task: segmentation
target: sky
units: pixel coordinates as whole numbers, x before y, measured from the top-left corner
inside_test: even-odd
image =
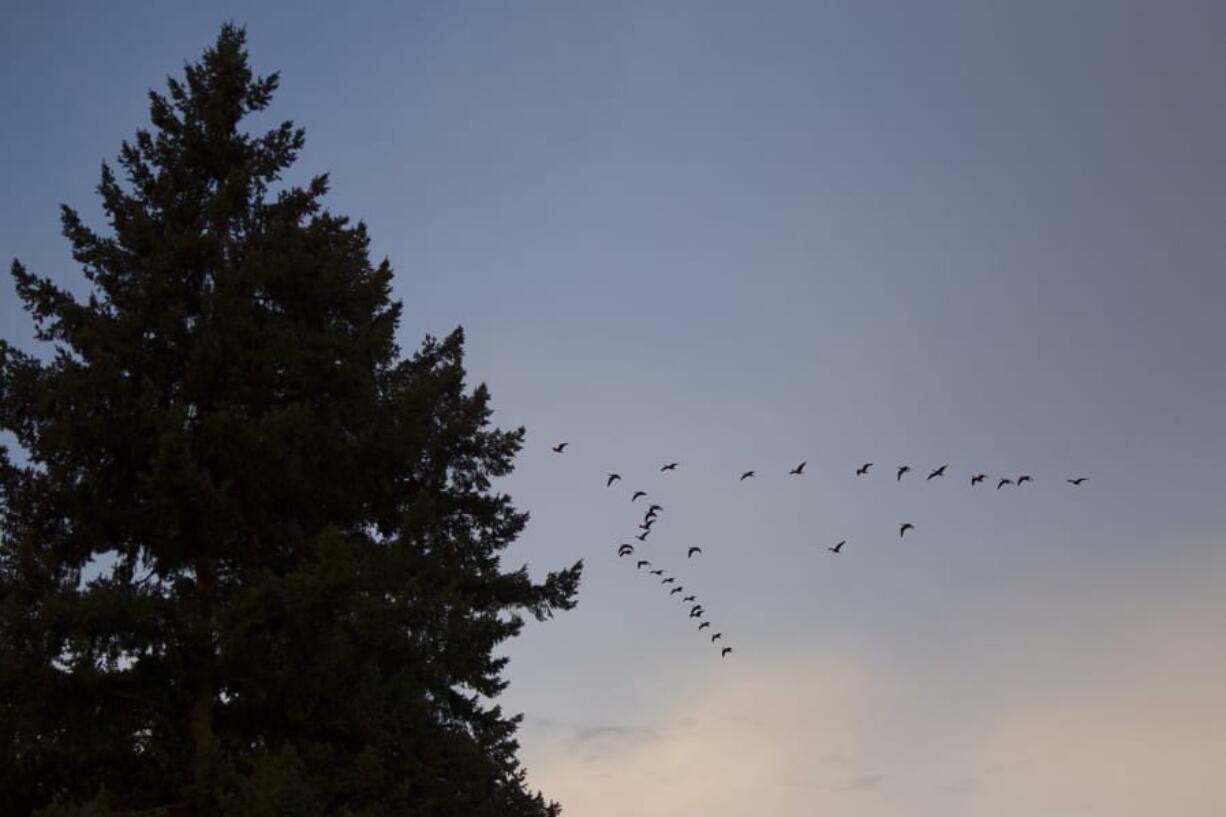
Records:
[[[57,227],[60,202],[97,221],[97,171],[147,119],[147,93],[201,54],[226,19],[245,25],[254,69],[281,72],[281,87],[264,124],[292,118],[308,136],[291,181],[330,172],[329,209],[368,223],[374,259],[389,258],[405,308],[401,348],[464,326],[471,383],[489,383],[497,424],[529,432],[515,473],[500,484],[532,518],[505,563],[543,573],[584,559],[579,605],[510,643],[504,708],[524,714],[520,751],[531,782],[575,817],[772,815],[1210,817],[1226,813],[1226,539],[1223,508],[1226,213],[1226,6],[1216,2],[1060,1],[351,3],[6,2],[0,12],[0,252],[82,294],[87,290]],[[724,659],[664,587],[615,553],[625,541],[697,595],[733,653]],[[31,324],[8,281],[0,285],[0,336],[33,349]],[[633,542],[645,501],[629,502],[636,487],[665,508],[646,543]],[[997,491],[994,480],[1026,473],[1034,482]]]

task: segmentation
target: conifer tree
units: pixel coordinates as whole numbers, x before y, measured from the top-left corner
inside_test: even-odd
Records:
[[[533,581],[525,569],[504,570],[499,553],[522,532],[527,518],[491,482],[509,472],[525,431],[493,429],[487,389],[466,386],[461,329],[404,357],[394,341],[402,305],[389,299],[391,267],[369,262],[367,230],[321,208],[326,176],[294,188],[279,181],[303,145],[303,132],[288,122],[258,136],[240,128],[245,116],[269,106],[278,76],[256,77],[249,67],[243,29],[226,24],[212,47],[162,94],[150,92],[150,127],[120,148],[118,174],[104,164],[98,189],[110,229],[97,232],[66,206],[62,230],[91,287],[85,302],[13,262],[12,277],[48,353],[41,358],[0,341],[0,424],[20,450],[0,451],[0,814],[385,815],[540,817],[558,809],[526,789],[514,737],[517,721],[493,703],[505,684],[495,647],[520,631],[525,614],[542,618],[573,606],[582,563]]]

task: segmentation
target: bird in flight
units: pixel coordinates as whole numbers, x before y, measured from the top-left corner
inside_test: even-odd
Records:
[[[607,478],[606,487],[612,486],[613,482],[617,481],[621,479],[620,475],[616,473],[608,473]]]
[[[629,544],[621,544],[618,549],[618,553],[619,557],[623,557],[632,554],[634,551],[634,547]]]
[[[1022,475],[1018,477],[1016,484],[1019,486],[1025,482],[1033,481],[1032,477],[1028,475]]]
[[[755,471],[750,470],[743,473],[740,477],[739,481],[743,481],[748,478],[755,476]]]
[[[647,496],[647,492],[639,490],[633,493],[632,498],[632,502],[636,501],[639,497]]]
[[[703,552],[701,548],[697,546],[691,546],[688,550],[687,554],[687,558],[690,558],[697,553],[701,553]]]
[[[649,560],[638,560],[636,564],[636,569],[640,569],[645,566],[649,566],[650,564]]]
[[[899,534],[901,539],[907,530],[914,530],[914,525],[910,523],[905,523],[900,526]]]
[[[684,592],[684,586],[677,586],[670,590],[669,596]]]
[[[569,443],[563,442],[552,447],[552,451],[555,453],[562,453]]]
[[[1069,483],[1075,486],[1080,486],[1088,478],[1080,477],[1082,478],[1069,479],[1065,480]]]
[[[725,657],[734,651],[731,647],[724,647],[721,651],[721,658]]]
[[[650,517],[645,519],[644,523],[640,524],[639,528],[643,530],[649,530],[656,520],[655,521],[655,517]]]
[[[660,472],[668,471],[675,471],[679,464],[678,462],[670,462],[661,467]]]
[[[647,514],[649,515],[653,515],[657,512],[663,510],[663,507],[657,504],[651,504],[648,509]]]
[[[1007,478],[1003,478],[998,482],[997,489],[1000,490],[1003,486],[1007,484],[1012,485],[1013,481]]]
[[[666,577],[661,580],[661,584],[665,584],[674,583],[674,585],[676,581],[674,577]]]
[[[859,476],[866,475],[871,467],[872,467],[873,463],[869,462],[864,464],[856,470],[856,475]]]
[[[645,542],[645,540],[650,533],[650,529],[644,530],[642,534],[636,536],[635,538],[641,542]]]
[[[690,610],[689,617],[692,618],[701,618],[705,611],[701,606],[696,606]]]
[[[900,481],[903,475],[911,470],[910,466],[902,465],[898,467],[896,481]]]
[[[837,554],[841,551],[841,549],[845,544],[847,540],[842,540],[835,545],[836,546],[826,548],[830,551]]]
[[[688,595],[683,597],[682,602],[692,602],[696,601],[696,595]]]
[[[789,475],[802,475],[805,467],[807,465],[807,461],[802,461],[799,465],[789,471]]]
[[[717,632],[710,637],[711,642],[713,643],[718,640],[722,638],[722,632]]]
[[[704,621],[696,628],[700,631],[705,628],[711,626],[710,621]]]
[[[939,476],[944,476],[946,470],[948,466],[947,464],[933,470],[927,477],[926,481]]]
[[[971,485],[973,486],[983,481],[987,478],[987,474],[980,473],[975,475],[971,479]]]
[[[654,569],[648,572],[653,575],[662,576],[665,572],[661,569]]]

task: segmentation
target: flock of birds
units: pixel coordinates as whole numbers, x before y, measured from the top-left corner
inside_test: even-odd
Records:
[[[654,566],[649,559],[635,558],[636,571],[651,568],[647,574],[657,578],[662,586],[670,585],[668,596],[682,595],[681,601],[689,606],[689,618],[697,620],[697,629],[700,633],[713,625],[706,617],[706,610],[695,593],[686,594],[685,587],[677,583],[677,578]],[[642,543],[646,541],[663,507],[655,503],[649,503],[635,539]],[[1014,477],[1002,477],[996,481],[996,491],[1008,486],[1017,487],[1035,480],[1031,475],[1023,474]],[[629,543],[620,543],[617,549],[617,556],[622,559],[636,554],[635,546]],[[949,465],[945,464],[930,471],[924,481],[945,477]],[[913,471],[909,465],[898,465],[896,471],[896,482],[901,482],[904,476]],[[803,476],[808,461],[802,461],[787,473],[792,476]],[[977,486],[988,479],[988,474],[976,473],[970,477],[970,486]],[[854,471],[857,477],[867,476],[874,463],[866,462]],[[915,530],[915,524],[903,521],[899,526],[899,538],[904,537],[909,530]],[[621,474],[609,472],[606,477],[606,488],[622,480]],[[679,467],[680,462],[667,462],[659,468],[660,472],[673,472]],[[630,498],[631,504],[649,496],[646,491],[634,490]],[[701,547],[691,545],[687,550],[687,560],[703,553]],[[570,443],[560,442],[550,448],[556,454],[563,454]],[[842,540],[826,549],[837,555],[848,542]],[[1066,478],[1067,483],[1077,487],[1087,481],[1086,477]],[[738,482],[756,477],[756,470],[748,470],[741,473]],[[721,658],[725,658],[734,651],[732,646],[719,645]],[[723,639],[722,631],[709,634],[710,643],[714,645]]]

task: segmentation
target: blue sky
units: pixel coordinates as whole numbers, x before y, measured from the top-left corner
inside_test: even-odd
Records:
[[[808,814],[822,803],[850,814],[1151,814],[1175,804],[1189,817],[1226,811],[1226,788],[1206,760],[1226,754],[1222,491],[1226,275],[1226,107],[1226,8],[1214,2],[1083,2],[262,4],[6,4],[0,34],[1,253],[84,292],[57,223],[61,201],[96,219],[97,166],[146,121],[146,93],[200,54],[225,19],[246,25],[255,69],[283,74],[268,121],[292,118],[308,135],[294,178],[331,173],[330,209],[368,222],[375,258],[389,257],[405,309],[401,346],[464,325],[472,380],[489,382],[499,424],[528,426],[528,445],[506,486],[533,521],[507,558],[541,571],[584,557],[588,568],[578,610],[530,630],[513,646],[507,707],[525,712],[524,755],[532,781],[579,815],[733,814],[767,802],[777,815]],[[721,662],[676,604],[613,554],[639,522],[629,486],[646,488],[667,510],[642,550],[696,590],[738,653]],[[0,290],[2,336],[27,343],[30,324],[7,283]],[[976,471],[1037,479],[1019,491],[969,488]],[[905,461],[920,478],[894,482],[891,468]],[[627,489],[603,487],[607,470],[623,473]],[[950,477],[925,483],[922,475],[946,462]],[[901,520],[918,528],[899,542]]]

